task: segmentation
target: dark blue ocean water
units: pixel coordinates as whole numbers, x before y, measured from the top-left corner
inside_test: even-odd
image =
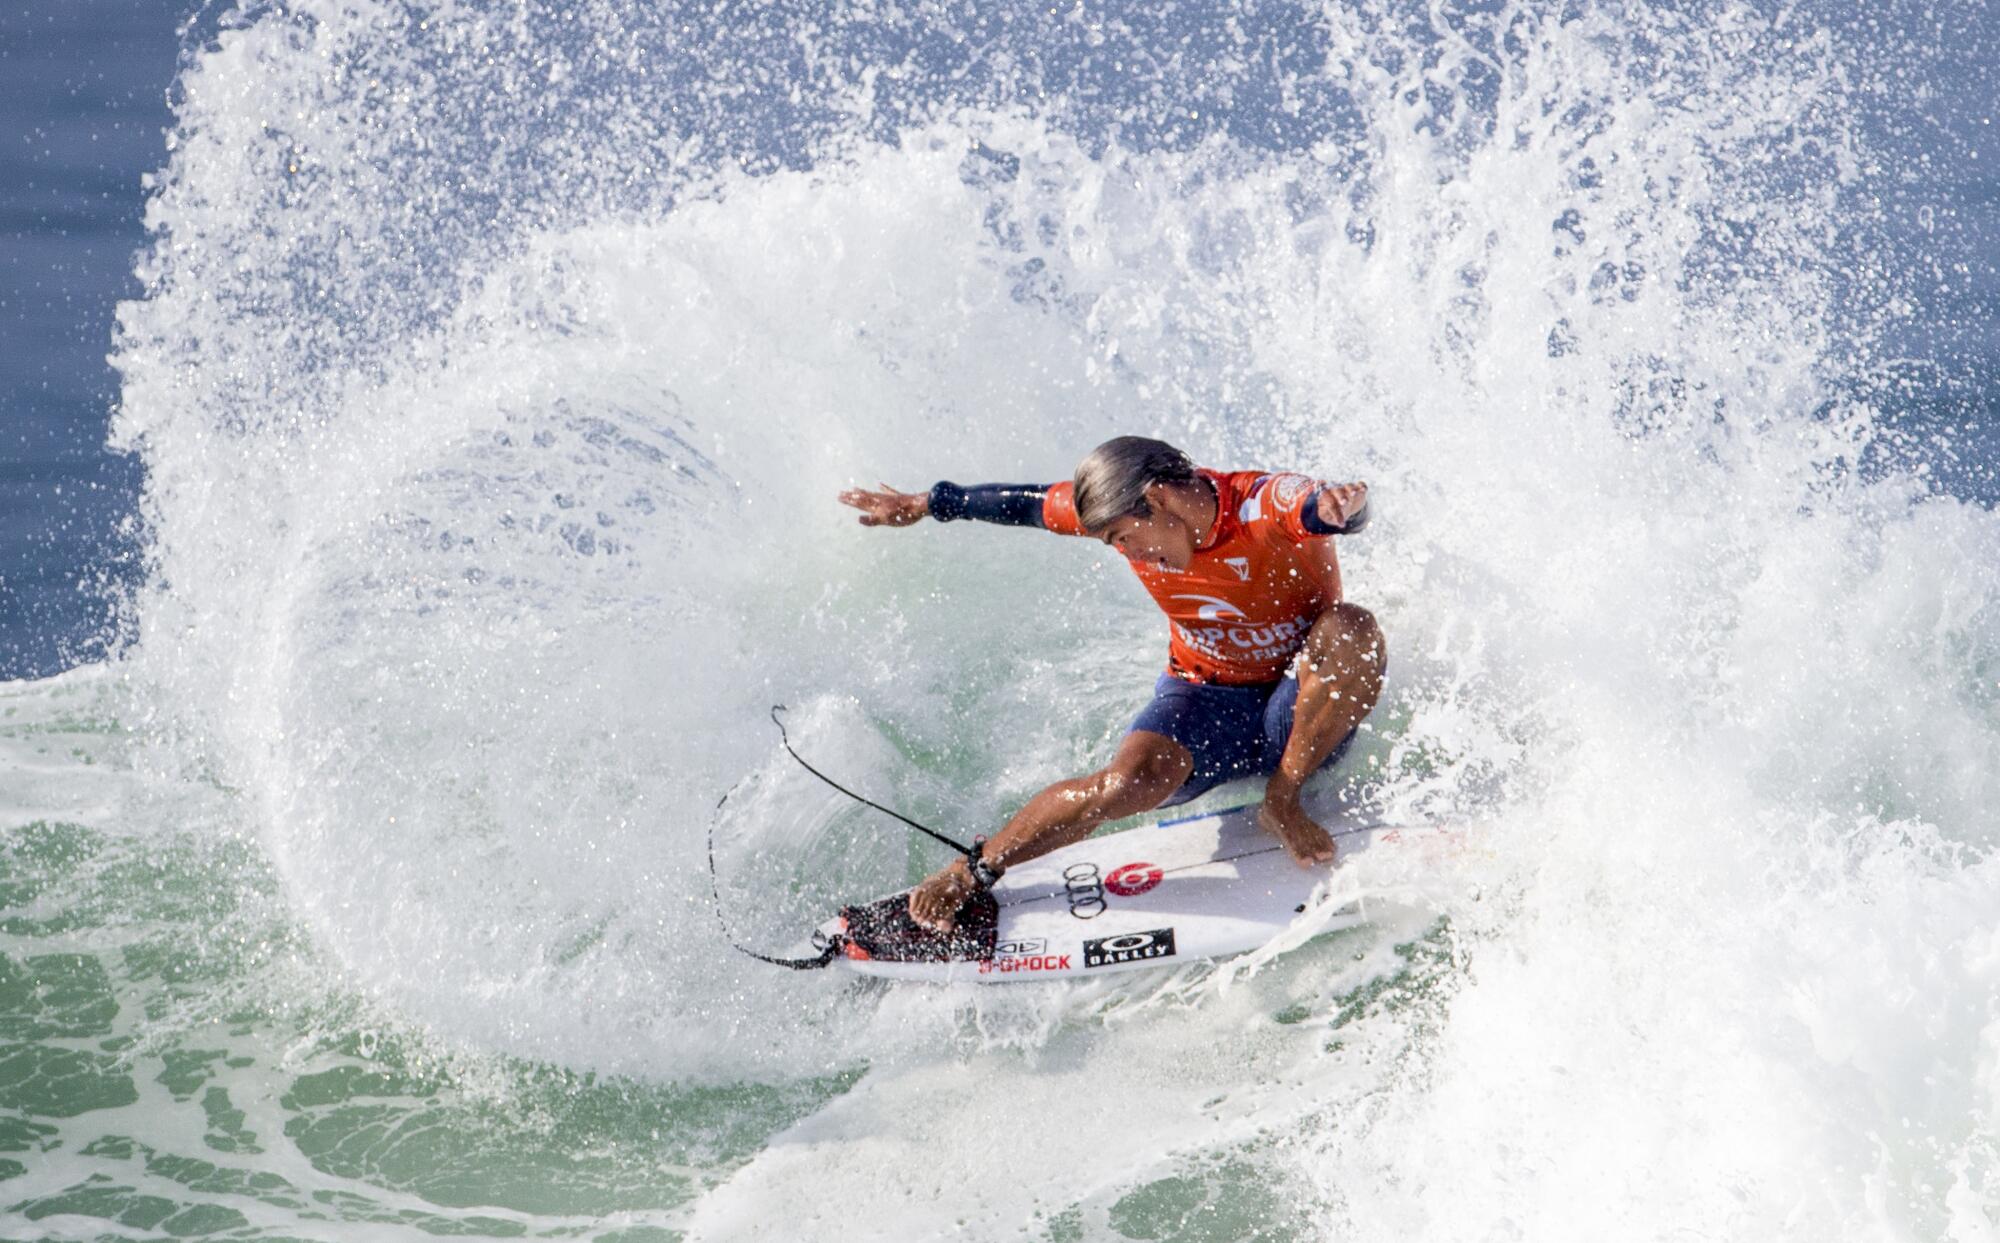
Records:
[[[102,655],[120,633],[114,601],[143,569],[143,535],[136,516],[144,469],[138,457],[105,446],[119,383],[109,364],[116,302],[141,295],[132,262],[144,243],[144,177],[164,165],[172,86],[189,6],[148,0],[67,0],[0,8],[0,679],[43,676]],[[1931,72],[1906,95],[1883,91],[1867,124],[1881,164],[1868,172],[1857,202],[1872,206],[1875,219],[1856,227],[1879,230],[1910,266],[1916,309],[1893,341],[1902,360],[1873,395],[1920,435],[1908,442],[1936,453],[1932,474],[1941,488],[1990,504],[2000,500],[1995,471],[2000,418],[2000,124],[1995,124],[2000,38],[1987,5],[1828,7],[1824,20],[1886,46],[1921,47]]]
[[[164,164],[169,94],[178,56],[179,5],[128,0],[67,0],[0,9],[0,679],[45,675],[100,654],[112,633],[107,598],[136,572],[136,541],[125,530],[135,512],[142,471],[134,456],[109,452],[104,445],[119,384],[109,364],[115,303],[141,292],[132,274],[134,253],[144,244],[142,176]]]

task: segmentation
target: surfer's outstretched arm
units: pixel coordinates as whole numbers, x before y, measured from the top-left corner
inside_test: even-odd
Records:
[[[982,859],[999,871],[1083,839],[1103,823],[1154,809],[1180,788],[1193,768],[1193,757],[1183,745],[1156,732],[1136,730],[1127,734],[1110,765],[1098,772],[1054,783],[1036,795],[983,847]],[[914,921],[939,931],[950,931],[955,915],[976,885],[963,858],[932,875],[911,894],[910,909]]]
[[[904,493],[880,483],[880,491],[854,488],[839,493],[840,502],[861,511],[860,525],[900,527],[911,525],[927,517],[944,523],[964,519],[1012,526],[1033,527],[1071,536],[1084,534],[1075,519],[1071,484],[985,484],[965,486],[942,480],[925,493]]]

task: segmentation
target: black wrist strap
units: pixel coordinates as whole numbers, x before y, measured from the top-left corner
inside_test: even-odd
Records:
[[[984,836],[975,838],[973,848],[966,856],[968,870],[976,885],[981,889],[990,889],[1004,876],[1004,869],[996,869],[983,855],[987,840]]]

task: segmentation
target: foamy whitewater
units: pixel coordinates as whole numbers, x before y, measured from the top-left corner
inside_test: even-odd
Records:
[[[557,9],[302,0],[201,19],[181,75],[178,125],[150,207],[149,297],[121,311],[118,443],[143,455],[150,573],[117,660],[4,689],[2,1196],[9,1237],[786,1239],[1995,1240],[2000,1214],[2000,519],[1931,481],[1948,440],[1910,434],[1878,399],[1915,276],[1865,188],[1881,162],[1858,118],[1925,65],[1812,14],[1736,5],[1370,5],[1243,12],[687,9],[604,0]],[[1342,547],[1349,595],[1381,617],[1393,654],[1388,693],[1336,783],[1393,818],[1466,824],[1482,845],[1438,874],[1369,894],[1373,923],[1246,963],[1064,985],[928,988],[777,971],[728,951],[708,892],[708,830],[738,935],[781,948],[840,902],[895,889],[941,861],[932,848],[810,781],[779,751],[767,708],[785,702],[800,749],[864,791],[955,831],[989,831],[1043,783],[1099,764],[1151,689],[1165,626],[1106,549],[994,527],[863,530],[832,499],[846,485],[1060,479],[1100,439],[1161,434],[1215,467],[1284,466],[1372,483],[1377,521]]]

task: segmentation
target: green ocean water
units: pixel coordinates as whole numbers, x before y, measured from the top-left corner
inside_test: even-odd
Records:
[[[115,720],[96,715],[90,701],[106,687],[85,682],[58,690],[10,688],[0,736],[17,776],[31,773],[51,795],[82,794],[67,813],[16,817],[0,840],[0,1143],[6,1214],[45,1237],[379,1237],[382,1230],[439,1235],[628,1238],[674,1237],[656,1223],[785,1127],[849,1087],[856,1071],[781,1083],[677,1089],[428,1046],[418,1036],[380,1025],[367,1000],[326,986],[255,848],[229,831],[230,792],[211,787],[179,792],[179,814],[138,827],[128,819],[137,806],[158,807],[126,763],[129,740]]]

